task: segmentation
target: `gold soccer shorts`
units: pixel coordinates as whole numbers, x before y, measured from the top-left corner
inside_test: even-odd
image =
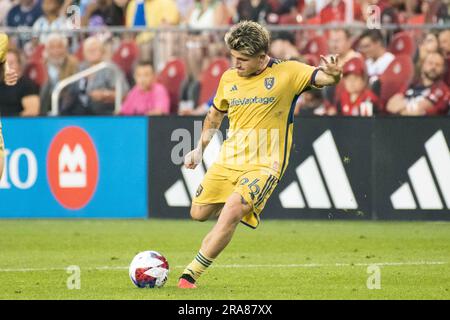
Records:
[[[259,225],[259,216],[272,192],[275,188],[278,182],[278,178],[261,168],[244,171],[229,169],[215,163],[210,167],[197,190],[196,196],[193,200],[193,204],[200,205],[225,203],[230,195],[235,192],[239,194],[251,205],[253,210],[240,221],[253,229]]]

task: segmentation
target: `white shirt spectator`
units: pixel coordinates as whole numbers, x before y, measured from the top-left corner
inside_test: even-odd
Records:
[[[51,32],[57,32],[63,30],[67,30],[68,26],[68,21],[63,17],[59,17],[51,23],[45,16],[41,16],[33,25],[33,34],[37,37],[40,33],[39,39],[40,43],[46,43],[47,38]]]
[[[395,58],[393,54],[389,52],[385,52],[383,55],[376,60],[371,59],[367,59],[366,61],[366,65],[367,73],[370,79],[376,78],[383,74],[384,72],[390,64]]]

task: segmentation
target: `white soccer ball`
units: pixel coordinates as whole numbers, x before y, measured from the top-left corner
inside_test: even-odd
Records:
[[[147,288],[162,287],[166,282],[168,278],[169,269],[169,265],[165,257],[159,253],[155,251],[145,251],[137,254],[132,261],[129,267],[129,275],[134,285],[140,288]]]

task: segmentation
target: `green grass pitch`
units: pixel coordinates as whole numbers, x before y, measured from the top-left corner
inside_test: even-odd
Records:
[[[414,222],[284,221],[264,220],[256,231],[240,225],[230,245],[200,279],[196,290],[181,290],[176,287],[178,277],[184,266],[192,260],[198,249],[202,238],[213,225],[213,221],[202,223],[185,220],[4,220],[0,221],[0,299],[257,299],[450,299],[450,222]],[[155,249],[165,255],[171,267],[168,283],[161,289],[138,289],[133,286],[128,276],[128,265],[136,252]],[[80,266],[81,288],[69,290],[66,284],[70,275],[66,268],[72,265]],[[372,273],[367,273],[370,264],[378,264],[381,289],[368,289],[367,282]]]

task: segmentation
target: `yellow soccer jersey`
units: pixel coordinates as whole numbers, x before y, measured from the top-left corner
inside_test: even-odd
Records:
[[[301,93],[311,88],[314,84],[314,79],[317,72],[317,68],[295,61],[283,61],[271,59],[265,70],[256,76],[248,77],[240,77],[235,69],[229,69],[222,75],[214,101],[213,107],[222,112],[227,112],[230,124],[227,134],[227,138],[223,143],[217,163],[231,169],[240,170],[253,170],[257,168],[265,169],[280,179],[287,166],[292,143],[293,123],[293,116],[296,100]]]

